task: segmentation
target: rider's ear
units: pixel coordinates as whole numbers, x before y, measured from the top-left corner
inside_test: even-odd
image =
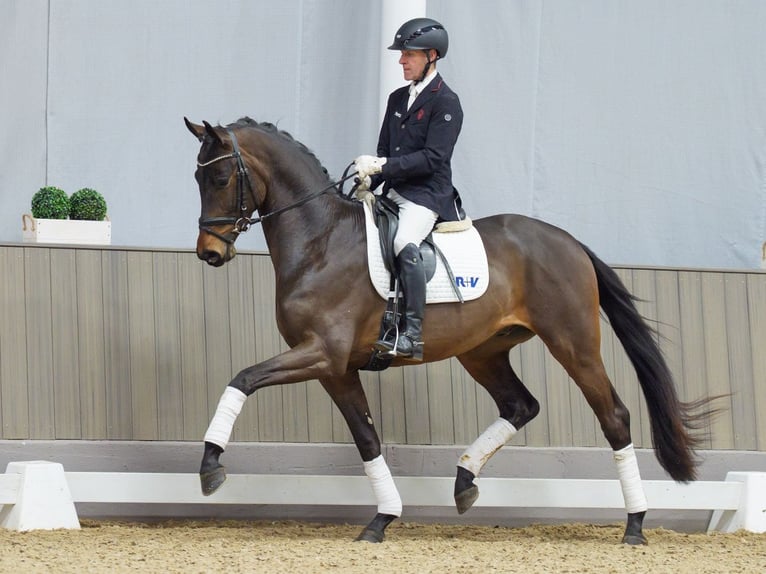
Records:
[[[212,126],[206,121],[202,121],[205,128],[205,132],[216,142],[220,145],[223,145],[223,141],[213,126]]]
[[[194,124],[187,119],[189,118],[184,117],[184,121],[186,126],[191,133],[201,142],[203,138],[204,132],[203,126],[198,125]]]

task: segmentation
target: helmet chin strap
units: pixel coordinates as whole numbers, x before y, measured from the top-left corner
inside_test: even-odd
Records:
[[[439,59],[438,52],[436,58],[432,61],[430,57],[430,53],[431,49],[423,50],[426,54],[427,60],[420,78],[419,77],[418,83],[423,82],[427,76],[430,70],[431,64],[435,63]]]

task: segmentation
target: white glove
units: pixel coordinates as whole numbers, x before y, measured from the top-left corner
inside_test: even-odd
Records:
[[[369,175],[362,177],[358,177],[354,180],[359,182],[356,186],[356,192],[362,192],[369,191],[372,183]]]
[[[372,212],[376,199],[376,196],[372,192],[368,191],[362,191],[356,190],[355,195],[356,199],[361,202],[366,203]]]
[[[381,158],[369,155],[362,155],[357,157],[354,163],[358,175],[361,178],[375,174],[380,173],[384,164],[386,163],[387,159],[385,158]]]

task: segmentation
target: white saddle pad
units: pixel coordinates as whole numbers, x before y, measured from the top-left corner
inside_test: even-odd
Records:
[[[487,256],[480,236],[476,228],[472,227],[464,231],[444,233],[432,233],[435,243],[448,260],[457,286],[465,301],[476,299],[486,292],[489,278]],[[387,299],[389,294],[390,276],[384,265],[378,233],[371,210],[365,202],[364,206],[367,238],[368,265],[371,282],[381,297]],[[439,255],[437,253],[435,274],[427,284],[426,303],[459,302],[446,269]]]

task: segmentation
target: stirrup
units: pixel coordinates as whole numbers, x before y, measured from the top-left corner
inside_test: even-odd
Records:
[[[391,339],[389,336],[390,332],[386,332],[383,337],[374,343],[373,348],[384,356],[394,357],[397,355],[396,348],[399,338],[398,331]]]
[[[418,361],[422,361],[423,357],[423,342],[413,340],[407,333],[399,335],[398,329],[393,340],[386,337],[389,333],[386,333],[383,338],[379,340],[374,344],[374,348],[384,356],[393,357],[400,356],[404,358],[409,358]],[[399,343],[402,339],[402,337],[406,337],[412,348],[412,352],[404,354],[399,349]]]

